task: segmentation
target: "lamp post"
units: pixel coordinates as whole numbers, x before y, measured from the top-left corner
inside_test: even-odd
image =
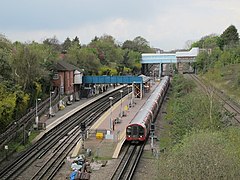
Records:
[[[38,119],[39,121],[38,116],[38,101],[42,101],[40,100],[42,99],[38,98],[36,100],[36,115],[35,122],[38,130]]]
[[[129,85],[127,86],[128,90],[128,102],[129,100],[128,104],[130,108],[132,106],[130,97],[129,93],[129,91],[130,93],[129,88],[131,88],[131,85]]]
[[[132,92],[131,101],[131,105],[134,106],[134,101],[135,91],[134,86],[135,82],[133,80],[132,87]]]
[[[55,93],[52,91],[50,91],[50,102],[49,113],[49,117],[51,117],[53,115],[52,110],[52,99],[51,101],[52,97],[52,93],[53,94]]]
[[[122,98],[123,90],[118,91],[120,92],[121,96],[121,102],[120,113],[120,117],[122,117],[123,116],[122,111]]]
[[[110,127],[110,131],[112,128],[112,103],[113,97],[109,97],[110,103],[111,112],[110,115],[110,121],[109,123]]]

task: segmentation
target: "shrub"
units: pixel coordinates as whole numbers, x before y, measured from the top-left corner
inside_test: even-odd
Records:
[[[231,129],[230,131],[224,133],[220,132],[202,131],[193,133],[185,136],[181,143],[177,145],[175,145],[171,151],[167,153],[160,156],[159,167],[159,179],[238,179],[240,176],[239,170],[240,166],[238,154],[236,152],[236,148],[232,148],[233,140],[224,135],[228,134],[230,137],[232,133]],[[240,140],[240,136],[234,136],[239,143]]]

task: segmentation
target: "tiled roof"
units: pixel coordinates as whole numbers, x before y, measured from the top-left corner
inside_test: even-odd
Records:
[[[81,70],[77,67],[71,64],[70,64],[67,62],[63,60],[58,61],[54,66],[54,70],[55,69],[59,71],[72,71],[77,70],[81,72]]]

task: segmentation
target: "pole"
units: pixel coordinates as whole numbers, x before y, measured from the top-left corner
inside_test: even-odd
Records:
[[[51,96],[52,92],[50,90],[50,103],[49,112],[49,116],[51,116],[52,112],[51,113],[52,109],[51,100]]]
[[[52,99],[51,101],[52,97],[52,94],[55,92],[50,91],[50,102],[49,113],[49,117],[51,117],[53,113],[52,112]]]
[[[35,122],[38,129],[38,109],[37,105],[39,105],[37,103],[38,99],[36,99],[36,115]]]
[[[26,139],[25,126],[25,122],[23,125],[23,145],[25,145]]]
[[[39,98],[37,98],[36,101],[36,115],[35,122],[38,130],[38,119],[39,121],[38,116],[38,101],[42,100]]]
[[[128,110],[129,108],[130,106],[131,108],[131,103],[129,93],[129,89],[130,85],[127,86],[128,92]]]
[[[131,101],[131,105],[134,106],[134,99],[135,94],[134,90],[135,92],[134,85],[135,82],[133,82],[132,85],[132,92]]]
[[[113,97],[109,97],[110,103],[110,109],[111,107],[110,116],[110,120],[109,124],[110,126],[110,130],[112,130],[112,103]]]
[[[121,102],[120,113],[120,117],[124,116],[121,114],[123,114],[122,111],[122,96],[123,90],[120,90],[121,98]]]

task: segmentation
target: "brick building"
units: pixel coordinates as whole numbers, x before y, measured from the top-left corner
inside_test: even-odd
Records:
[[[75,66],[66,62],[67,61],[61,60],[55,64],[53,68],[54,74],[52,82],[53,86],[58,88],[60,90],[60,94],[70,95],[80,91],[80,90],[82,83],[83,70],[82,70]]]

